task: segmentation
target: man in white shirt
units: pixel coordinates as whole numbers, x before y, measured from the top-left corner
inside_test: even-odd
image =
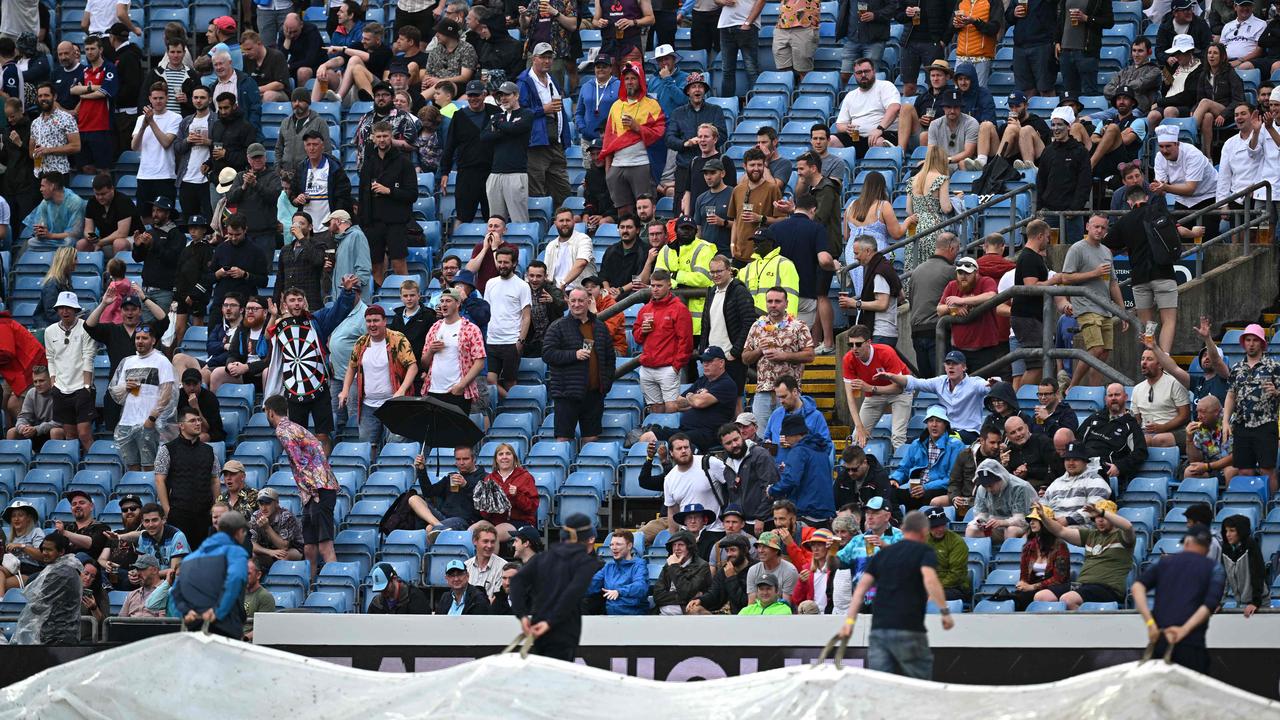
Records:
[[[129,0],[89,0],[84,9],[80,25],[82,31],[89,35],[105,36],[109,28],[117,22],[125,23],[135,35],[141,36],[142,32],[132,21],[129,15],[130,4]]]
[[[556,287],[565,292],[581,286],[581,279],[598,275],[598,270],[595,264],[592,239],[588,235],[576,229],[573,212],[566,208],[559,208],[553,221],[558,235],[548,243],[542,258]]]
[[[1267,25],[1265,21],[1253,15],[1254,0],[1235,0],[1236,20],[1224,24],[1220,37],[1227,50],[1227,56],[1233,69],[1262,56],[1262,49],[1257,42]]]
[[[532,295],[527,282],[514,274],[517,253],[513,247],[504,246],[495,251],[495,261],[498,271],[498,276],[489,280],[484,293],[484,299],[490,305],[491,315],[487,329],[485,347],[489,360],[488,381],[497,385],[500,397],[505,398],[508,390],[516,383],[523,346],[527,338],[531,320]]]
[[[1192,144],[1179,142],[1179,129],[1175,126],[1160,125],[1157,129],[1159,153],[1155,161],[1155,180],[1149,186],[1152,193],[1158,195],[1165,193],[1174,194],[1177,207],[1184,210],[1212,204],[1217,193],[1217,173],[1209,159]]]
[[[670,453],[676,465],[666,474],[663,485],[663,503],[667,507],[666,526],[673,533],[680,529],[673,516],[685,506],[691,504],[698,504],[715,513],[717,519],[706,528],[712,531],[723,531],[723,525],[719,518],[721,503],[719,499],[725,492],[725,464],[715,456],[702,457],[694,454],[691,439],[682,433],[676,433],[669,438]],[[713,483],[721,486],[719,490],[713,490]]]
[[[54,307],[60,320],[46,328],[44,339],[50,374],[53,382],[53,419],[61,425],[67,438],[79,437],[83,451],[87,452],[93,441],[92,426],[96,413],[93,386],[93,361],[97,345],[89,335],[83,321],[78,316],[82,309],[74,292],[66,291],[59,295]]]
[[[862,154],[869,147],[885,147],[897,145],[897,132],[890,129],[895,126],[901,102],[900,94],[892,82],[876,79],[874,62],[863,60],[854,67],[854,79],[859,87],[847,93],[841,104],[835,127],[837,132],[833,139],[838,140],[841,147],[857,147]]]
[[[173,145],[182,121],[180,114],[168,110],[165,84],[157,82],[151,86],[148,96],[148,105],[141,110],[132,135],[131,149],[141,152],[137,177],[138,188],[136,195],[139,211],[144,215],[150,214],[150,203],[161,195],[175,201],[175,149]]]
[[[720,6],[717,27],[719,31],[723,65],[720,97],[733,97],[739,95],[736,84],[739,50],[742,54],[748,85],[759,75],[758,51],[759,17],[764,8],[765,0],[733,2],[717,0],[716,4]]]
[[[134,334],[136,354],[125,358],[118,367],[108,388],[112,397],[122,408],[119,423],[115,429],[114,438],[120,457],[130,471],[150,471],[153,467],[158,446],[158,421],[161,416],[169,413],[173,396],[174,378],[171,362],[161,353],[154,351],[157,339],[150,325],[144,323],[138,326]]]
[[[1234,119],[1240,131],[1225,142],[1221,151],[1220,169],[1217,174],[1215,200],[1220,202],[1262,180],[1271,179],[1274,185],[1280,178],[1275,175],[1276,165],[1269,162],[1271,153],[1277,146],[1264,131],[1258,109],[1241,102],[1234,110]],[[1254,200],[1265,200],[1266,188],[1260,188],[1254,192]]]
[[[206,172],[212,146],[210,135],[210,125],[213,119],[210,107],[210,95],[207,88],[200,87],[193,90],[190,97],[194,109],[193,113],[184,117],[180,123],[175,146],[176,160],[175,169],[180,181],[178,185],[179,203],[185,213],[212,217],[212,206],[208,179]]]
[[[1131,410],[1143,429],[1147,445],[1151,447],[1186,447],[1185,427],[1190,419],[1190,402],[1187,388],[1177,381],[1172,375],[1165,373],[1154,352],[1148,348],[1142,352],[1140,365],[1144,380],[1135,386],[1131,399]]]

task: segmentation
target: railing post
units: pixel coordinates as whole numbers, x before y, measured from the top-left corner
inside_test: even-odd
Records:
[[[1243,198],[1244,202],[1244,213],[1246,220],[1246,226],[1244,230],[1242,244],[1243,256],[1249,255],[1249,245],[1253,229],[1252,225],[1253,221],[1253,202],[1252,191]]]
[[[1056,374],[1053,370],[1053,361],[1047,351],[1054,346],[1054,295],[1047,291],[1043,294],[1041,352],[1042,370],[1041,381],[1052,380],[1056,383]]]

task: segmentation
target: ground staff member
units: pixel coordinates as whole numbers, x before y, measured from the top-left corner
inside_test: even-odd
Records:
[[[513,614],[520,618],[522,632],[535,638],[532,653],[571,662],[575,659],[581,632],[581,602],[599,565],[593,553],[595,530],[589,517],[579,512],[568,517],[561,531],[561,542],[536,555],[511,579],[509,596]]]

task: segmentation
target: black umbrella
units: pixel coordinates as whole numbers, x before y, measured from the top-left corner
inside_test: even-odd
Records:
[[[431,397],[398,397],[387,400],[375,413],[389,432],[436,447],[474,446],[482,440],[484,432],[458,407]]]

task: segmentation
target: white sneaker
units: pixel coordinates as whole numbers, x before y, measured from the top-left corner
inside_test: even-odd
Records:
[[[1015,170],[1022,171],[1031,169],[1036,168],[1034,164],[1025,160],[1019,159],[1014,161],[1013,166]]]
[[[830,355],[834,353],[834,346],[830,346],[823,344],[815,348],[815,355],[823,356],[824,355]]]
[[[966,159],[963,164],[966,171],[981,171],[985,166],[985,162],[972,158],[970,159]]]

